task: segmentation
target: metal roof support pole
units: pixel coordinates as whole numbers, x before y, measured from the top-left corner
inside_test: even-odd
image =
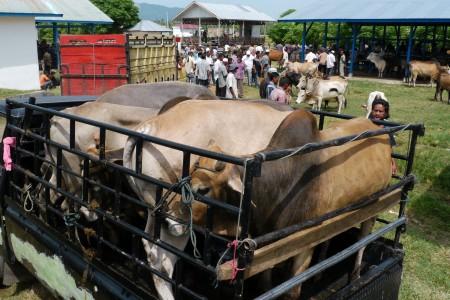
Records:
[[[306,23],[303,23],[302,38],[302,49],[301,56],[301,60],[303,63],[305,59],[305,55],[306,35],[307,31],[306,28]]]
[[[339,50],[340,39],[341,27],[341,23],[338,23],[337,32],[335,39],[336,51]]]
[[[356,40],[358,33],[358,29],[356,25],[354,24],[352,24],[352,45],[350,58],[349,77],[353,77],[354,62],[356,58],[355,52],[356,44]]]
[[[406,57],[406,61],[407,65],[409,65],[411,57],[412,52],[413,40],[417,27],[418,26],[411,26],[410,29],[409,35],[407,52]],[[407,67],[405,70],[405,78],[408,78],[409,74],[409,71]]]
[[[199,47],[202,43],[201,38],[202,37],[201,30],[201,18],[199,18],[198,21],[198,39]]]
[[[400,56],[398,55],[402,53],[399,53],[400,43],[400,26],[395,26],[396,36],[396,56]]]
[[[67,33],[70,34],[71,34],[71,26],[69,22],[67,25]]]
[[[383,48],[384,49],[386,45],[386,41],[385,43],[386,37],[387,27],[388,26],[384,25],[383,30],[383,40],[382,44]]]
[[[375,40],[375,35],[376,27],[374,24],[372,27],[371,42],[371,50],[375,49],[374,48]]]
[[[437,25],[434,25],[433,28],[432,46],[432,54],[434,54],[436,50],[436,39]]]
[[[448,27],[446,24],[444,27],[443,45],[443,49],[445,50],[446,49],[447,35],[448,31]]]
[[[60,62],[59,43],[59,33],[58,29],[57,24],[55,21],[53,24],[52,22],[53,28],[53,44],[56,61],[57,68],[59,69]]]
[[[323,41],[322,46],[325,47],[327,46],[327,42],[328,28],[328,22],[325,22],[325,26],[324,30]]]

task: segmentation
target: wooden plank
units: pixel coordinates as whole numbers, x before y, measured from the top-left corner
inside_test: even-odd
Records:
[[[399,203],[401,196],[401,189],[399,188],[379,198],[379,200],[370,205],[358,210],[349,212],[326,221],[319,225],[297,232],[269,245],[263,247],[255,251],[252,263],[245,269],[245,278],[249,278],[282,262],[300,253],[306,249],[308,249],[328,240],[341,233],[377,215],[396,204]],[[218,267],[218,280],[230,280],[232,273],[231,261],[228,261]]]

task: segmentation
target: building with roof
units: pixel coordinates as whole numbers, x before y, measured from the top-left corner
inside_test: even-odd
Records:
[[[372,26],[372,40],[374,40],[376,26],[383,26],[383,39],[386,39],[386,26],[395,26],[396,36],[396,52],[399,56],[400,38],[400,27],[404,26],[408,27],[408,36],[405,42],[407,43],[405,58],[408,64],[413,54],[413,47],[415,42],[421,43],[423,42],[433,44],[433,49],[439,41],[441,49],[445,50],[447,45],[447,27],[450,23],[450,7],[447,0],[437,0],[430,2],[426,2],[419,0],[379,0],[375,1],[365,0],[337,0],[329,3],[317,10],[317,1],[311,0],[303,0],[295,4],[296,11],[278,20],[280,22],[293,22],[303,24],[302,39],[302,54],[303,60],[307,41],[307,36],[309,29],[314,22],[326,24],[323,34],[324,40],[323,47],[326,43],[329,23],[338,23],[335,39],[335,45],[340,48],[340,24],[349,24],[352,29],[349,74],[352,75],[358,46],[358,37],[363,26]],[[416,29],[422,25],[425,29],[425,41],[415,41]],[[443,31],[442,40],[437,41],[436,34],[438,27]],[[427,38],[431,32],[433,38]]]
[[[231,43],[244,43],[248,44],[261,42],[261,33],[266,23],[277,21],[269,16],[247,5],[209,3],[193,1],[180,12],[172,21],[179,23],[182,31],[185,24],[198,24],[200,29],[197,31],[198,43],[207,42],[216,39],[218,44]],[[211,32],[208,26],[215,28],[215,34],[210,36],[206,33]]]
[[[172,29],[160,25],[152,21],[148,20],[141,20],[141,21],[131,28],[126,31],[129,32],[140,32],[159,33],[172,33]]]
[[[38,60],[36,44],[37,38],[37,33],[35,25],[35,17],[39,16],[43,17],[58,16],[62,15],[53,9],[44,2],[31,1],[4,0],[0,2],[0,35],[2,38],[2,47],[0,47],[0,88],[27,90],[39,89],[39,77]]]
[[[0,49],[0,88],[16,89],[21,90],[35,90],[40,88],[37,43],[38,38],[36,27],[36,22],[51,22],[54,30],[56,41],[58,37],[56,27],[58,23],[76,22],[77,23],[92,23],[111,24],[113,21],[96,7],[88,0],[77,0],[77,5],[73,6],[73,1],[69,0],[35,0],[31,1],[21,0],[2,0],[0,3],[0,35],[2,38],[2,46]]]

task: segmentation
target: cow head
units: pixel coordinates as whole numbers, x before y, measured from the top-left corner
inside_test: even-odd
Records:
[[[296,101],[299,104],[305,101],[306,97],[307,79],[308,76],[302,76],[299,81],[298,86],[297,84],[298,92],[298,97]]]
[[[236,193],[240,194],[242,191],[242,184],[240,171],[238,167],[232,164],[225,163],[217,160],[204,157],[201,157],[195,164],[192,170],[191,177],[191,184],[194,191],[202,195],[217,199],[225,199],[230,200],[230,197],[235,199]],[[214,146],[209,149],[216,152],[222,151],[219,147]]]

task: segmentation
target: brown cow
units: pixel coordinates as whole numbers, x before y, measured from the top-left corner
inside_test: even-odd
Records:
[[[349,205],[386,187],[389,183],[391,176],[391,151],[388,136],[380,136],[335,147],[328,148],[304,155],[295,156],[263,164],[261,177],[255,178],[252,193],[253,204],[251,214],[252,218],[250,232],[251,236],[257,236],[320,216],[329,212]],[[359,133],[365,130],[375,130],[379,128],[370,121],[362,118],[346,121],[321,132],[316,128],[316,120],[312,114],[301,109],[290,114],[281,124],[275,133],[265,151],[298,147],[311,142],[317,142]],[[232,192],[241,193],[243,168],[209,159],[201,158],[192,174],[192,186],[193,190],[216,199],[226,199],[236,205],[240,197],[231,198]],[[300,273],[310,264],[313,248],[293,258],[292,276]],[[365,223],[361,234],[366,235],[374,224],[371,219]],[[291,290],[288,297],[292,299],[298,299],[301,286]],[[355,266],[354,274],[358,274],[362,252],[358,256],[359,261]]]
[[[450,104],[450,74],[446,73],[441,73],[437,81],[436,90],[434,98],[437,102],[437,95],[439,92],[440,96],[440,100],[442,103],[442,96],[443,90],[447,90],[448,94],[448,104]]]
[[[275,49],[270,49],[269,54],[269,64],[270,66],[272,61],[277,61],[280,65],[283,58],[283,51],[282,51]]]
[[[408,86],[412,83],[415,88],[416,84],[416,80],[418,76],[430,78],[430,82],[431,88],[433,85],[433,81],[437,81],[441,72],[446,72],[448,69],[448,67],[441,67],[440,63],[434,60],[424,61],[412,60],[409,64],[410,77]]]

